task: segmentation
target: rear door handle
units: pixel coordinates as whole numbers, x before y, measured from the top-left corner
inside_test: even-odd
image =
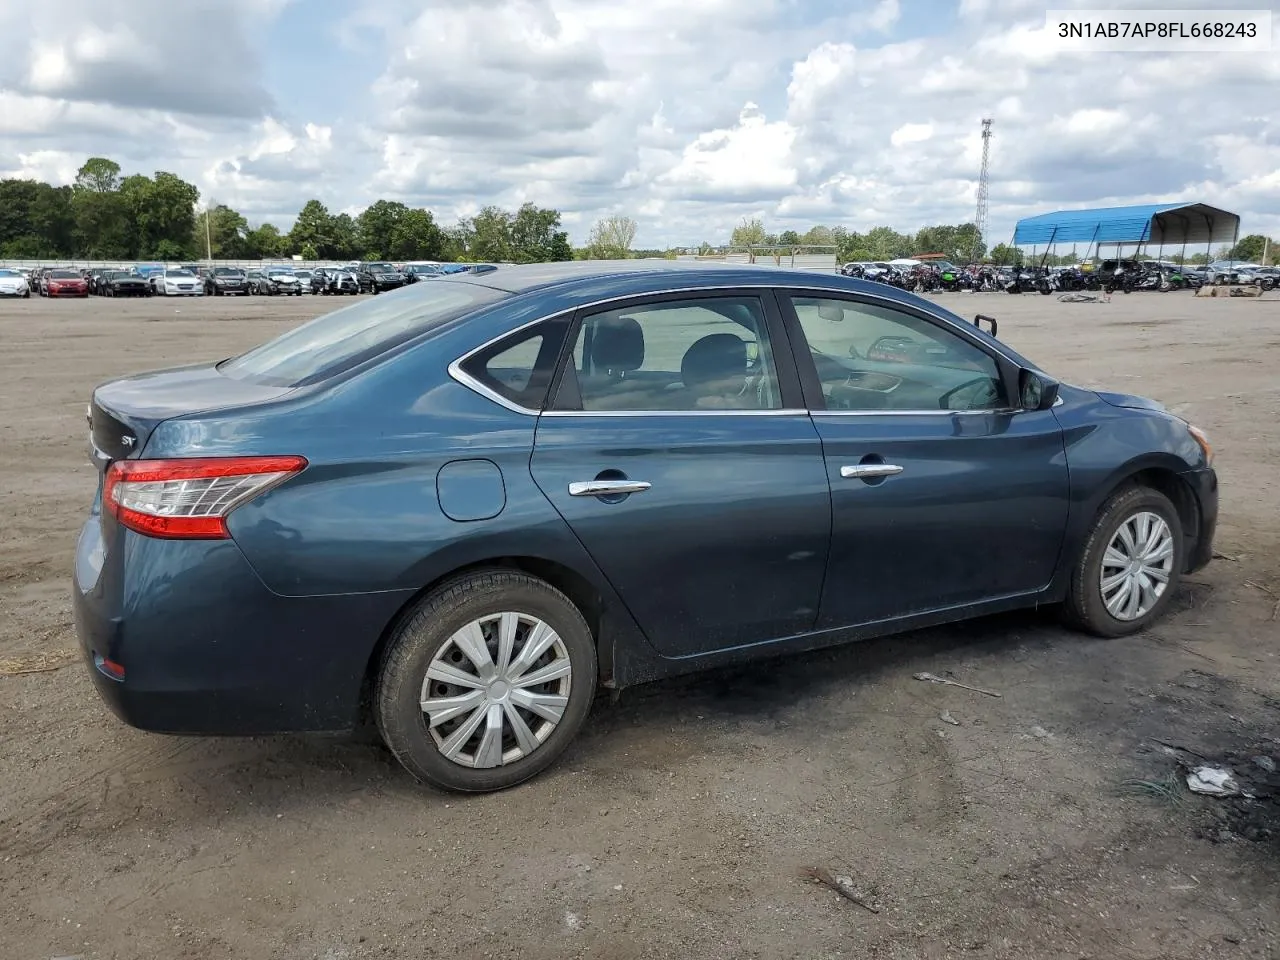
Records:
[[[847,466],[841,466],[840,473],[842,478],[852,478],[865,479],[892,476],[902,473],[904,468],[898,465],[883,463],[872,463]]]
[[[569,495],[579,497],[614,496],[644,492],[650,489],[651,484],[645,481],[627,480],[596,480],[580,482],[571,482],[568,486]]]

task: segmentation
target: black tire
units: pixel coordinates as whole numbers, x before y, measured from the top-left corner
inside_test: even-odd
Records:
[[[521,572],[493,569],[464,575],[445,583],[424,598],[398,626],[380,665],[373,700],[378,728],[386,745],[413,777],[440,789],[458,792],[484,792],[510,788],[538,774],[556,760],[582,727],[598,687],[595,641],[579,610],[560,592],[546,582]],[[529,614],[545,622],[560,636],[572,667],[572,680],[564,713],[542,744],[526,756],[507,764],[486,768],[467,767],[448,759],[439,751],[419,702],[426,672],[436,654],[460,628],[481,617],[507,611]]]
[[[1185,544],[1181,521],[1176,509],[1165,495],[1148,487],[1129,485],[1115,492],[1101,508],[1073,570],[1064,607],[1064,617],[1070,625],[1100,637],[1119,637],[1144,630],[1164,613],[1178,589],[1184,564]],[[1100,581],[1104,555],[1123,523],[1141,512],[1152,512],[1165,520],[1172,534],[1173,552],[1165,590],[1146,613],[1131,620],[1117,619],[1105,608]]]
[[[24,299],[29,299],[30,297],[30,289],[27,289],[22,295]]]

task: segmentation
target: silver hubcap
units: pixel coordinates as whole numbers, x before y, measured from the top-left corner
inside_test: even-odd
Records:
[[[1169,526],[1163,518],[1153,512],[1141,512],[1130,517],[1119,526],[1105,552],[1100,575],[1101,594],[1107,611],[1118,620],[1129,621],[1142,617],[1154,607],[1166,589],[1172,570],[1174,555],[1173,536]]]
[[[572,666],[563,641],[549,625],[531,615],[504,611],[472,621],[451,636],[432,659],[421,688],[420,704],[435,744],[446,758],[465,767],[488,768],[511,763],[527,756],[545,742],[560,721],[567,705],[572,681]]]

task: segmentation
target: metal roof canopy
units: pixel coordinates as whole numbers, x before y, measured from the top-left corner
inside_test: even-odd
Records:
[[[1046,246],[1064,243],[1113,244],[1196,244],[1233,243],[1238,239],[1239,215],[1203,204],[1166,203],[1117,207],[1059,211],[1022,219],[1016,225],[1013,246]]]

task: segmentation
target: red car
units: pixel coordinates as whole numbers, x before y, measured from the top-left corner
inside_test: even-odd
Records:
[[[41,277],[41,293],[48,297],[88,297],[88,284],[86,279],[75,271],[62,269],[48,271]]]

